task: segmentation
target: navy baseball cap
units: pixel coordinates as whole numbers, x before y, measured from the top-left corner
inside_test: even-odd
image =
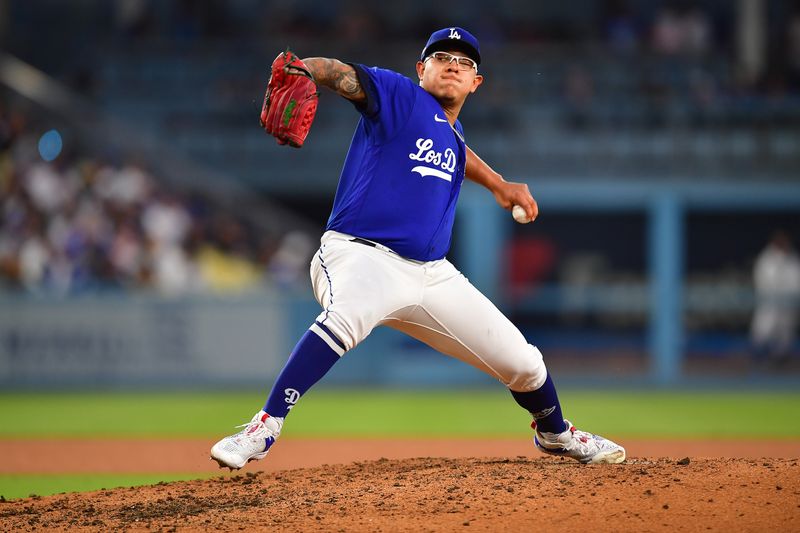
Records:
[[[435,31],[431,35],[421,53],[420,60],[422,60],[433,52],[438,51],[444,51],[449,49],[461,51],[465,53],[479,65],[481,61],[479,45],[477,38],[467,31],[459,27],[450,27]]]

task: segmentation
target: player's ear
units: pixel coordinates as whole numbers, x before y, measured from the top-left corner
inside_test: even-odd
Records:
[[[470,90],[470,93],[474,93],[477,89],[482,83],[484,79],[482,75],[478,74],[477,73],[473,81],[472,86]]]
[[[417,61],[416,65],[416,69],[418,77],[420,81],[422,80],[425,68],[425,63],[421,61]]]

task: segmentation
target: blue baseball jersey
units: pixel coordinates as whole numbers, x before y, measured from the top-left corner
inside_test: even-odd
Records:
[[[423,261],[442,259],[449,250],[457,200],[465,172],[466,152],[461,125],[457,120],[452,129],[441,106],[433,96],[406,77],[386,69],[353,65],[367,97],[366,102],[355,105],[361,115],[343,167],[327,228],[380,243],[407,258]]]

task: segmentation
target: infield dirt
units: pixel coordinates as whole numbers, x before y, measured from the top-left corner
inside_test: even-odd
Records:
[[[579,465],[573,461],[537,456],[530,448],[525,455],[501,457],[438,457],[379,459],[265,472],[257,468],[268,466],[271,456],[234,474],[223,474],[212,479],[23,499],[0,503],[0,529],[9,531],[60,530],[204,531],[208,530],[357,531],[535,531],[543,526],[600,531],[713,531],[800,530],[800,468],[798,459],[775,458],[785,452],[798,451],[796,440],[774,450],[770,457],[689,457],[664,457],[656,459],[637,456],[620,465]],[[276,459],[303,446],[288,440],[282,453],[275,453]],[[643,449],[643,445],[629,446],[629,450]],[[127,456],[135,464],[137,454]]]

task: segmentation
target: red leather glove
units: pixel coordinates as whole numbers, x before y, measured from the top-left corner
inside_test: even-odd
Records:
[[[271,74],[260,117],[261,126],[270,134],[274,136],[279,144],[287,144],[298,148],[302,147],[312,125],[317,109],[319,92],[311,74],[306,65],[294,53],[288,50],[280,53],[272,63]]]

